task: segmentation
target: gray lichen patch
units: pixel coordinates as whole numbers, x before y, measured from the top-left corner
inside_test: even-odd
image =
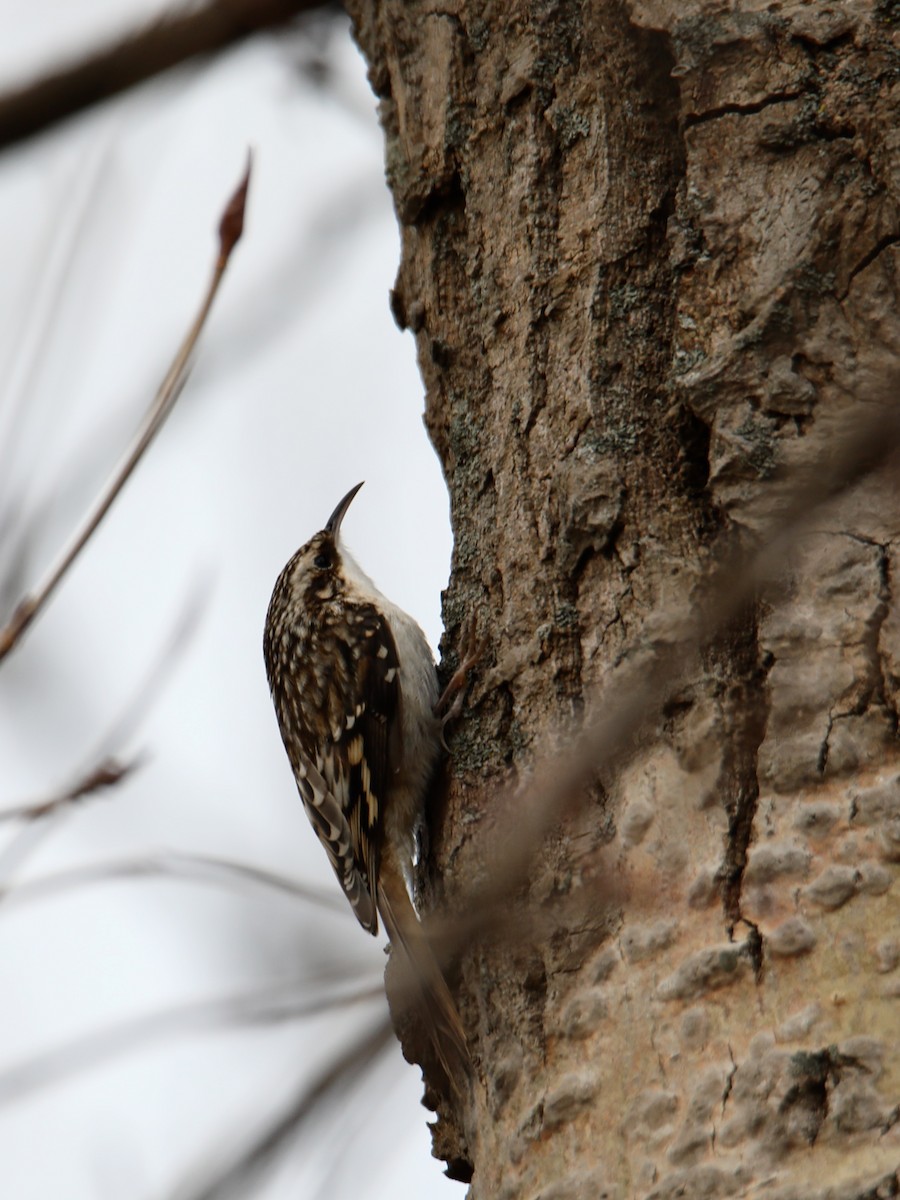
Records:
[[[859,866],[859,891],[863,894],[875,896],[885,895],[891,888],[897,879],[897,872],[879,862],[862,862]]]
[[[770,953],[778,957],[793,957],[808,953],[814,948],[818,939],[813,927],[800,916],[792,916],[765,934],[765,944]]]
[[[775,1031],[776,1042],[781,1043],[803,1040],[807,1039],[811,1032],[823,1019],[823,1008],[819,1002],[813,1002],[787,1017]]]
[[[896,970],[900,962],[900,937],[892,934],[884,937],[879,941],[875,949],[876,963],[876,970],[882,974],[888,974]]]
[[[711,1030],[711,1024],[708,1011],[705,1006],[697,1005],[686,1010],[682,1016],[680,1026],[680,1036],[683,1047],[688,1051],[695,1052],[703,1050],[709,1041]]]
[[[642,962],[656,957],[676,940],[679,924],[674,920],[664,919],[642,924],[630,924],[622,931],[619,940],[624,958],[631,963]]]
[[[651,1088],[640,1092],[630,1109],[623,1127],[623,1133],[626,1137],[647,1140],[671,1136],[674,1131],[674,1120],[681,1104],[679,1096],[670,1090]]]
[[[609,1003],[605,992],[600,988],[593,988],[575,996],[565,1005],[560,1016],[558,1030],[561,1035],[573,1039],[586,1038],[595,1034],[598,1028],[609,1016]]]
[[[687,894],[687,903],[691,909],[704,909],[720,902],[721,896],[720,864],[711,864],[701,868],[691,882]]]
[[[871,786],[851,789],[850,794],[852,804],[851,819],[854,825],[873,827],[886,820],[900,817],[900,775]]]
[[[774,953],[788,953],[787,946],[792,942],[792,931],[796,931],[795,899],[798,883],[808,877],[813,857],[807,845],[792,839],[766,841],[751,848],[744,874],[742,897],[742,911],[745,917],[761,926],[767,938],[774,934],[778,948]]]
[[[807,875],[812,856],[807,846],[801,843],[786,841],[765,843],[752,847],[748,855],[748,860],[744,875],[745,886],[759,886],[782,877],[793,878],[801,878]]]
[[[748,949],[744,943],[726,943],[696,952],[683,961],[679,967],[659,984],[656,995],[661,999],[669,1001],[697,998],[717,989],[738,983],[752,974],[751,956]]]
[[[641,844],[652,824],[655,816],[655,809],[645,797],[638,796],[627,805],[619,825],[619,835],[623,845],[627,848]]]
[[[544,1100],[543,1113],[543,1124],[545,1128],[551,1128],[571,1119],[593,1102],[599,1087],[599,1082],[595,1074],[589,1071],[570,1073],[562,1078]]]
[[[838,822],[845,817],[845,804],[813,800],[802,804],[796,808],[792,823],[795,829],[812,839],[824,838],[833,830]]]
[[[857,893],[860,883],[860,876],[857,870],[849,866],[829,865],[803,890],[803,895],[806,900],[825,909],[834,910],[845,904]]]

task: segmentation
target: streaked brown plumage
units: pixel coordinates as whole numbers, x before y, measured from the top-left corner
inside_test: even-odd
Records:
[[[440,723],[433,713],[439,689],[433,657],[420,627],[379,592],[340,543],[340,525],[360,483],[343,498],[322,531],[314,535],[288,562],[275,584],[266,619],[264,649],[267,674],[281,734],[305,808],[359,922],[375,935],[380,911],[392,945],[409,959],[437,1052],[451,1081],[468,1062],[465,1038],[456,1008],[420,925],[408,894],[414,840],[440,750]]]

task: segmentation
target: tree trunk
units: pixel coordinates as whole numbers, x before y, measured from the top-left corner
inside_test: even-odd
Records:
[[[434,818],[428,888],[437,908],[461,911],[516,810],[511,789],[546,752],[548,735],[578,724],[604,678],[634,647],[654,642],[660,615],[685,606],[713,548],[757,535],[772,523],[776,474],[820,458],[839,417],[860,407],[877,364],[897,349],[898,163],[896,3],[774,3],[661,0],[430,5],[416,0],[352,0],[349,6],[382,109],[388,172],[402,232],[402,259],[392,303],[398,322],[414,331],[427,392],[426,421],[449,485],[456,550],[444,610],[449,654],[473,612],[490,645],[455,735],[446,808]],[[900,513],[888,480],[872,477],[830,508],[797,546],[779,593],[761,597],[705,649],[702,665],[655,716],[650,735],[620,771],[602,771],[591,794],[536,853],[527,892],[510,899],[534,933],[490,938],[463,954],[454,984],[480,1082],[467,1106],[443,1101],[435,1148],[478,1199],[685,1196],[869,1197],[900,1194],[900,946],[894,884],[900,852],[897,722],[900,682],[900,612],[894,586]],[[422,1039],[404,1029],[406,1054],[424,1062]]]

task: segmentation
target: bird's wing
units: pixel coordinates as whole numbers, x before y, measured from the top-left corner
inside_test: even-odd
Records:
[[[328,726],[328,736],[315,737],[305,728],[298,739],[284,738],[299,789],[311,821],[328,854],[336,874],[361,925],[373,934],[377,932],[377,881],[390,767],[389,758],[390,733],[400,714],[399,662],[395,642],[387,624],[374,605],[358,604],[345,606],[346,629],[329,629],[327,651],[320,658],[329,665],[321,686],[322,714]],[[296,679],[293,686],[302,686],[302,679]]]

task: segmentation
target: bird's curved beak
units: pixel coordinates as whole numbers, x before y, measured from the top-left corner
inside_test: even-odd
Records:
[[[332,535],[333,538],[337,539],[341,523],[352,501],[357,493],[363,485],[364,481],[361,481],[350,490],[338,504],[325,526],[325,531]]]

